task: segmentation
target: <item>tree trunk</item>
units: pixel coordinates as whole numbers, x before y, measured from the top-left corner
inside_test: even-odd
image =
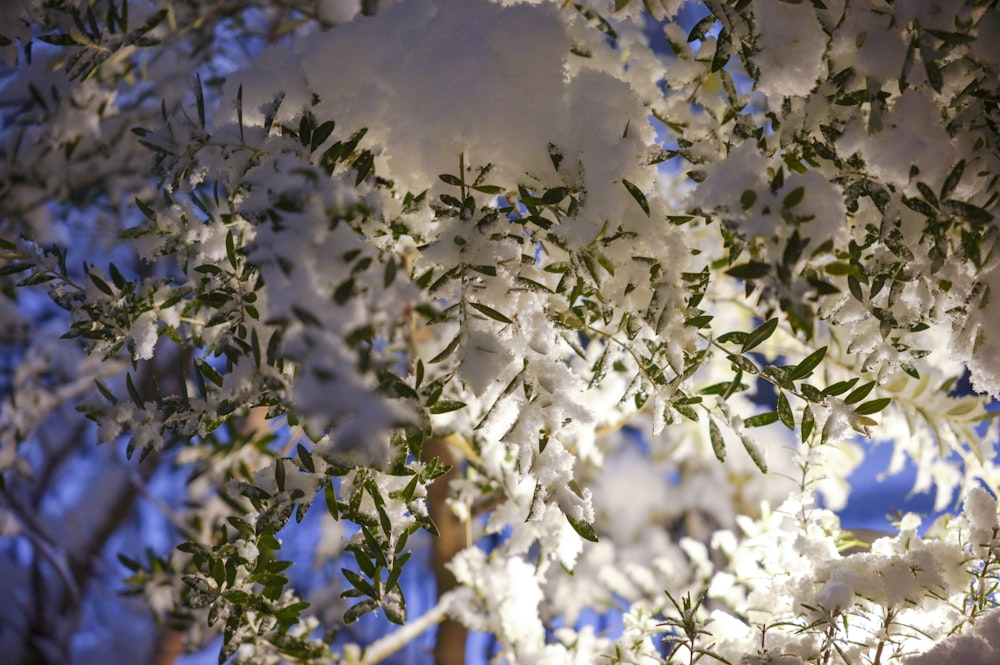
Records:
[[[428,510],[439,531],[439,537],[434,540],[431,558],[431,566],[434,573],[439,597],[457,586],[454,575],[446,566],[455,554],[467,546],[466,524],[458,519],[447,504],[450,480],[460,476],[461,457],[443,438],[435,438],[424,442],[422,454],[425,459],[438,457],[442,463],[452,465],[451,469],[435,481],[428,489]],[[464,665],[467,629],[458,622],[448,617],[438,626],[434,654],[436,665]]]

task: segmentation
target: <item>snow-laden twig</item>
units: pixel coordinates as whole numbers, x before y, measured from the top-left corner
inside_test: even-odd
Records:
[[[374,665],[384,660],[404,647],[433,626],[445,620],[449,611],[467,589],[461,588],[442,595],[435,606],[419,617],[409,622],[394,632],[378,640],[365,649],[364,655],[360,661],[360,665]]]

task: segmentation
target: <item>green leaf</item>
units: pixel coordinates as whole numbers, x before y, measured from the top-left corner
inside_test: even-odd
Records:
[[[472,301],[469,301],[469,305],[483,314],[494,320],[507,324],[514,323],[511,319],[495,309],[486,305]]]
[[[759,326],[747,336],[742,345],[741,352],[745,353],[756,347],[768,339],[775,331],[778,325],[778,317],[770,319]]]
[[[815,420],[814,415],[810,407],[808,405],[804,408],[801,426],[801,437],[803,442],[806,442],[809,438],[815,427]]]
[[[937,198],[929,186],[924,183],[925,182],[917,182],[917,187],[926,202],[928,202],[932,207],[937,208],[938,204]]]
[[[431,414],[442,414],[458,410],[466,406],[465,402],[454,400],[440,400],[436,402],[428,409]]]
[[[775,412],[766,412],[748,418],[744,421],[744,425],[751,428],[769,425],[779,420],[779,415]]]
[[[766,263],[754,261],[733,266],[726,271],[727,275],[740,279],[749,280],[756,279],[767,275],[770,271],[770,265]]]
[[[735,354],[730,354],[726,356],[738,369],[754,374],[759,374],[760,372],[759,368],[747,357]]]
[[[734,381],[726,381],[713,384],[700,390],[700,393],[704,395],[724,395],[733,385]],[[745,384],[736,386],[736,390],[744,390],[749,387]]]
[[[975,226],[981,226],[986,224],[993,220],[993,214],[983,208],[963,201],[951,200],[946,201],[946,205],[956,214],[964,218],[971,224]]]
[[[794,189],[784,197],[782,204],[784,208],[792,208],[802,201],[804,197],[804,187],[801,186]]]
[[[396,261],[393,259],[389,259],[385,265],[383,279],[383,287],[388,288],[394,282],[398,268]]]
[[[730,331],[719,336],[716,340],[720,343],[724,343],[733,342],[739,344],[743,344],[748,336],[748,333],[741,331]]]
[[[215,368],[200,358],[195,358],[195,367],[199,374],[203,376],[217,386],[222,388],[223,382],[223,377]]]
[[[729,34],[726,30],[722,30],[717,39],[716,47],[711,66],[711,70],[713,73],[722,69],[728,61],[732,52],[732,47],[731,38]]]
[[[104,280],[92,273],[88,269],[87,273],[91,280],[98,289],[104,293],[109,296],[114,296],[114,293],[111,288]]]
[[[393,603],[383,603],[381,606],[388,620],[397,625],[401,625],[406,624],[407,616],[405,603]]]
[[[828,348],[824,346],[812,353],[797,365],[789,370],[788,378],[793,381],[805,378],[810,375],[815,368],[821,363],[825,356]]]
[[[238,270],[238,265],[233,234],[233,230],[230,228],[227,232],[225,243],[226,247],[227,258],[231,266],[234,270]]]
[[[276,486],[279,492],[283,492],[285,488],[285,479],[286,479],[283,459],[280,458],[275,461],[275,469],[274,473]]]
[[[697,328],[703,328],[708,327],[714,317],[711,315],[704,314],[702,315],[696,316],[685,320],[684,325]]]
[[[554,187],[543,193],[541,200],[547,205],[556,205],[562,201],[569,193],[569,189],[565,187]]]
[[[109,402],[113,404],[117,404],[118,402],[117,398],[114,395],[99,379],[95,379],[95,383],[99,391]]]
[[[372,170],[374,165],[374,157],[370,150],[364,150],[351,165],[357,172],[355,186],[359,186],[368,176]]]
[[[739,435],[745,449],[752,460],[761,472],[766,474],[768,469],[761,452],[757,445],[750,436],[740,433]]]
[[[312,132],[314,125],[314,118],[310,112],[305,112],[300,118],[298,133],[299,140],[303,146],[311,147]]]
[[[866,398],[875,386],[875,381],[869,381],[851,392],[844,400],[846,404],[853,404],[861,401]]]
[[[0,267],[0,276],[13,275],[29,269],[33,267],[33,263],[11,263],[7,265]],[[106,283],[104,283],[104,288],[99,287],[103,291],[107,288],[106,295],[113,295]],[[90,279],[94,280],[94,276],[92,274]],[[97,286],[97,280],[93,281]]]
[[[133,571],[138,571],[140,568],[140,564],[134,559],[122,553],[118,553],[117,556],[119,560],[124,566]]]
[[[328,479],[324,484],[324,497],[329,514],[335,521],[339,521],[339,510],[336,497],[333,486],[332,479]]]
[[[724,438],[718,426],[713,418],[709,418],[709,427],[710,439],[714,454],[720,462],[724,462],[726,457],[726,452]]]
[[[144,402],[132,380],[131,373],[126,373],[126,384],[127,390],[133,402],[140,410],[144,408]]]
[[[709,14],[709,15],[698,21],[691,30],[688,35],[687,40],[688,43],[702,39],[714,25],[717,19],[713,14]]]
[[[650,209],[646,198],[639,188],[631,182],[623,178],[622,183],[639,205],[648,218],[650,215]]]
[[[943,85],[943,78],[941,70],[934,58],[927,53],[928,49],[921,49],[923,53],[923,58],[928,81],[936,92],[941,92]]]
[[[945,180],[940,191],[940,200],[944,200],[948,199],[950,195],[960,181],[963,174],[966,163],[963,158],[955,165]]]
[[[332,133],[335,127],[335,122],[331,120],[323,123],[316,128],[312,133],[310,147],[312,151],[314,151],[327,140]]]
[[[200,74],[196,74],[196,83],[194,90],[196,101],[196,108],[199,122],[203,130],[206,126],[205,103],[203,89]]]
[[[745,389],[745,384],[740,383],[744,372],[743,368],[738,368],[736,373],[733,379],[722,394],[721,397],[724,400],[728,400],[736,391]]]
[[[777,414],[781,422],[790,430],[794,430],[795,426],[794,414],[791,409],[788,399],[783,391],[779,391],[777,401]]]
[[[824,397],[822,393],[818,388],[811,384],[802,382],[800,385],[800,390],[803,396],[809,401],[820,404],[824,402]]]
[[[334,301],[338,304],[344,304],[351,298],[354,292],[355,282],[353,277],[345,280],[336,288],[333,295],[334,297]],[[318,320],[313,317],[318,328],[321,325]],[[295,308],[292,309],[298,314]]]
[[[694,422],[698,422],[699,418],[698,411],[697,411],[689,405],[681,403],[675,403],[672,408],[684,417]],[[641,405],[645,400],[644,396],[642,402],[640,402],[640,395],[637,394],[636,399],[636,403],[641,409]]]
[[[386,579],[386,588],[391,590],[398,585],[398,581],[406,563],[413,553],[408,552],[397,557],[394,561],[392,569]],[[400,549],[397,545],[397,552]]]
[[[430,364],[434,364],[444,360],[456,350],[461,341],[462,335],[461,330],[448,344],[444,349],[427,362]]]
[[[244,133],[243,102],[243,85],[240,83],[236,98],[236,108],[241,142],[245,142]]]
[[[156,214],[152,207],[147,204],[137,197],[136,196],[135,201],[137,206],[146,218],[151,221],[155,221],[156,217]]]
[[[886,408],[891,402],[891,398],[879,398],[860,404],[854,411],[855,414],[860,415],[869,415],[877,413]]]
[[[591,368],[592,376],[587,388],[593,388],[601,382],[605,376],[607,371],[607,363],[609,356],[610,343],[609,345],[605,345],[600,355]]]
[[[903,196],[902,199],[902,203],[912,210],[913,210],[927,217],[933,217],[935,213],[933,207],[925,201],[921,199]]]
[[[447,174],[439,174],[439,179],[449,185],[460,187],[464,184],[461,179],[453,175]]]
[[[822,390],[822,396],[834,396],[839,395],[849,390],[857,383],[859,379],[858,377],[851,378],[853,379],[838,382],[833,384]]]
[[[369,597],[356,604],[347,610],[343,617],[344,624],[350,624],[355,622],[362,616],[376,610],[379,606],[379,602]]]
[[[297,455],[305,470],[310,473],[315,473],[315,467],[312,455],[301,443],[297,445]]]
[[[575,531],[584,539],[591,542],[598,542],[598,538],[596,533],[591,524],[583,521],[577,520],[567,515],[567,519]]]
[[[194,267],[193,270],[201,274],[208,275],[212,276],[221,274],[222,270],[217,266],[213,264],[203,264]]]
[[[361,551],[361,548],[355,547],[351,550],[359,567],[360,570],[371,579],[374,579],[378,572],[376,567],[373,561]]]
[[[113,283],[117,289],[122,290],[126,286],[127,282],[123,275],[114,263],[109,263],[109,273]]]
[[[849,290],[856,300],[863,303],[865,302],[864,294],[859,281],[852,273],[847,276]]]

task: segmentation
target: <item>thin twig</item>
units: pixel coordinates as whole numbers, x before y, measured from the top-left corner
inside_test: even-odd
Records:
[[[375,665],[403,648],[427,630],[448,618],[448,613],[458,597],[458,593],[464,590],[456,590],[442,595],[435,606],[419,617],[403,626],[394,632],[372,643],[365,651],[360,665]]]

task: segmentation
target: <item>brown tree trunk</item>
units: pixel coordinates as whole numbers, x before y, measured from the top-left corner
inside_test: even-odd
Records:
[[[162,626],[158,631],[155,644],[149,660],[149,665],[174,665],[175,661],[184,653],[183,634],[166,626]]]
[[[449,482],[460,475],[461,456],[443,438],[435,438],[424,442],[422,454],[425,459],[439,458],[442,463],[452,465],[451,469],[428,488],[428,510],[438,529],[440,535],[433,542],[431,565],[435,576],[438,597],[458,586],[455,577],[446,566],[456,554],[467,545],[466,524],[457,518],[446,503]],[[438,625],[434,654],[436,665],[464,665],[467,631],[458,621],[448,618]]]

